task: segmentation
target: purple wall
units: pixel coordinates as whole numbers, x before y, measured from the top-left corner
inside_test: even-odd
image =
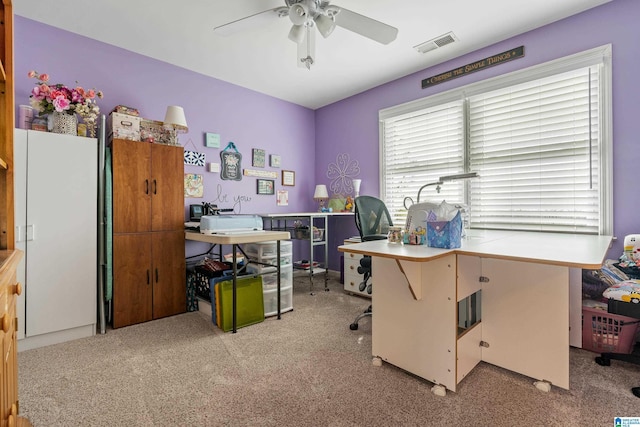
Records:
[[[640,151],[637,144],[637,124],[639,112],[640,87],[637,76],[640,65],[637,44],[640,39],[640,28],[636,21],[640,14],[640,2],[636,0],[615,0],[609,3],[561,21],[557,22],[397,80],[325,107],[316,111],[316,179],[320,182],[327,181],[326,168],[338,153],[348,152],[361,165],[362,194],[379,196],[379,151],[378,110],[434,94],[607,44],[613,45],[613,89],[614,185],[616,192],[614,196],[614,234],[618,238],[607,258],[617,259],[622,252],[622,241],[625,235],[640,232],[640,222],[636,217],[639,204],[638,193],[631,175],[640,163]],[[422,79],[521,45],[525,46],[526,57],[422,90],[420,85]],[[349,236],[352,230],[343,230],[342,235]]]
[[[243,156],[242,168],[259,169],[279,172],[283,169],[296,171],[295,186],[284,187],[289,193],[289,206],[283,207],[276,206],[276,196],[256,195],[256,177],[243,177],[242,181],[222,181],[219,173],[208,173],[204,167],[185,166],[185,172],[204,174],[205,184],[204,197],[200,199],[191,198],[185,199],[185,218],[188,214],[187,206],[205,201],[217,203],[220,208],[234,208],[236,213],[295,212],[314,210],[316,205],[311,196],[315,187],[313,164],[314,130],[314,114],[312,110],[115,47],[21,17],[15,16],[15,67],[16,105],[29,104],[29,95],[36,81],[27,77],[28,70],[33,70],[51,75],[51,83],[78,84],[84,87],[101,89],[106,96],[98,102],[102,113],[107,114],[118,104],[138,108],[143,118],[163,120],[167,105],[179,105],[184,108],[190,132],[178,136],[182,146],[192,141],[200,152],[205,152],[207,161],[220,163],[220,151],[232,140]],[[264,148],[267,156],[266,168],[251,167],[251,148]],[[205,148],[204,143],[204,132],[218,133],[221,137],[221,149]],[[281,155],[281,168],[269,168],[268,154]],[[189,254],[202,252],[203,245],[191,242],[186,246]],[[274,189],[283,189],[279,173]]]
[[[637,191],[629,175],[640,162],[640,151],[634,145],[640,88],[634,74],[640,67],[640,58],[633,43],[640,40],[640,29],[634,20],[640,13],[640,2],[633,0],[615,0],[607,4],[408,76],[314,111],[168,64],[17,16],[15,20],[15,48],[16,104],[26,104],[34,81],[25,76],[32,69],[50,74],[53,81],[99,88],[106,93],[100,104],[102,112],[107,113],[116,105],[121,104],[138,108],[144,118],[162,120],[167,104],[184,106],[190,132],[179,137],[183,146],[190,139],[207,157],[207,161],[219,160],[219,149],[205,148],[202,141],[204,132],[220,133],[223,148],[228,141],[234,141],[243,155],[243,166],[251,168],[251,148],[264,148],[267,154],[282,155],[282,169],[296,170],[296,186],[289,188],[289,207],[277,207],[274,196],[256,196],[256,178],[245,177],[241,182],[222,181],[217,173],[209,173],[200,167],[185,166],[185,172],[205,174],[205,195],[203,199],[185,199],[185,205],[220,199],[219,207],[234,207],[242,213],[314,211],[316,206],[310,196],[316,183],[330,183],[327,174],[328,164],[336,162],[336,155],[346,153],[360,165],[361,194],[379,195],[378,136],[378,110],[610,43],[613,47],[614,177],[614,233],[619,239],[609,254],[609,258],[617,258],[622,250],[622,238],[627,234],[640,232],[634,213],[637,203]],[[525,45],[525,58],[501,65],[422,90],[419,83],[424,78],[520,45]],[[330,269],[339,269],[339,254],[334,250],[344,238],[358,233],[352,221],[341,217],[331,221]],[[188,254],[197,253],[203,248],[191,243],[186,245]],[[279,177],[276,181],[276,190],[282,188]],[[303,166],[315,163],[315,169]],[[235,206],[237,198],[245,199]],[[264,170],[280,170],[266,166]],[[315,152],[315,159],[308,156]]]

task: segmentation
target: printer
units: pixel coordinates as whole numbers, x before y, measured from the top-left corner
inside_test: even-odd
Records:
[[[258,232],[263,230],[263,221],[261,216],[248,214],[220,214],[218,215],[203,215],[200,219],[200,232],[203,234],[237,234]]]

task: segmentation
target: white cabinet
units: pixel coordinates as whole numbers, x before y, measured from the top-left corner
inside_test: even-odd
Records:
[[[14,141],[15,173],[15,205],[16,247],[25,251],[25,256],[18,270],[18,280],[24,284],[24,291],[18,301],[18,347],[19,351],[88,336],[95,335],[97,308],[97,139],[16,129]]]

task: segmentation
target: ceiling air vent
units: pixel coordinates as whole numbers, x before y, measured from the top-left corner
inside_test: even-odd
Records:
[[[453,32],[450,32],[445,34],[438,37],[415,46],[414,47],[418,52],[422,53],[426,53],[454,42],[457,41],[457,38]]]

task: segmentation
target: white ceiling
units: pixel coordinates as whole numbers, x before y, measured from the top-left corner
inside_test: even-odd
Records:
[[[297,48],[287,37],[291,24],[288,18],[276,18],[271,22],[238,34],[224,37],[213,34],[214,27],[269,9],[285,5],[284,0],[183,0],[179,2],[166,0],[54,0],[13,0],[15,14],[57,27],[313,109],[321,107],[371,88],[475,50],[610,1],[606,0],[411,0],[334,0],[330,3],[397,27],[399,31],[397,39],[389,45],[383,45],[339,27],[327,39],[316,37],[316,61],[310,70],[296,66]],[[459,41],[421,55],[412,47],[450,32],[454,33]]]

